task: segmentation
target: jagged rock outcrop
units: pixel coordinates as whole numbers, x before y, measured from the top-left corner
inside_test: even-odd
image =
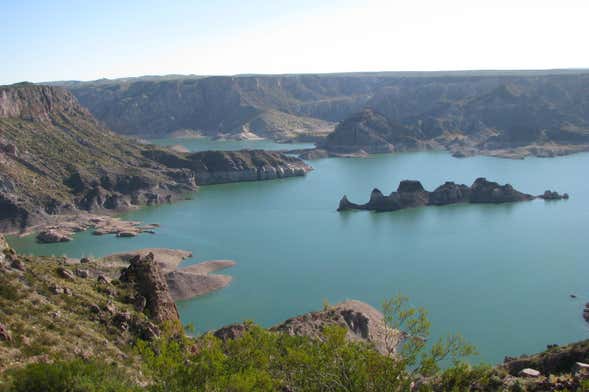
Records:
[[[169,292],[168,286],[165,278],[161,272],[159,264],[155,260],[152,252],[144,256],[137,255],[130,260],[130,266],[121,274],[121,280],[127,282],[132,282],[135,286],[138,293],[146,299],[146,309],[152,319],[159,323],[171,322],[175,324],[179,322],[179,316],[176,305]]]
[[[154,248],[147,248],[134,251],[109,255],[100,260],[105,263],[126,266],[133,260],[137,258],[153,257],[159,268],[160,273],[167,283],[167,290],[174,301],[185,300],[204,295],[223,288],[231,283],[233,277],[223,274],[215,274],[216,271],[232,267],[237,264],[233,260],[211,260],[185,266],[180,266],[182,261],[193,256],[190,252],[176,249]]]
[[[347,337],[353,341],[363,341],[373,345],[381,353],[387,355],[393,354],[396,347],[403,338],[403,334],[399,331],[386,327],[382,313],[366,303],[353,300],[349,300],[333,306],[325,310],[306,314],[289,319],[282,323],[271,328],[271,330],[292,335],[310,337],[316,339],[322,339],[323,329],[327,326],[337,325],[348,329]]]
[[[489,181],[484,178],[477,178],[470,187],[452,182],[447,182],[430,192],[426,191],[419,181],[409,180],[401,181],[397,190],[389,195],[383,195],[380,190],[374,189],[371,193],[370,200],[364,204],[356,204],[349,201],[345,195],[341,198],[337,211],[342,211],[356,209],[361,210],[384,211],[393,211],[407,208],[432,205],[444,205],[460,203],[503,203],[534,200],[534,196],[517,191],[509,184],[503,185]]]

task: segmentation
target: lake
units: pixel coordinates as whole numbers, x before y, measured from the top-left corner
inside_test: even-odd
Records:
[[[146,208],[126,214],[125,218],[162,224],[156,235],[144,235],[127,239],[81,233],[70,243],[39,245],[31,238],[12,239],[11,243],[18,251],[39,254],[66,254],[73,257],[93,256],[146,247],[164,247],[186,249],[195,255],[188,263],[212,259],[234,259],[238,265],[222,272],[234,276],[232,284],[221,291],[178,304],[183,323],[193,323],[199,333],[248,318],[268,327],[300,313],[320,309],[324,300],[335,303],[348,299],[358,299],[379,307],[383,299],[399,293],[409,296],[413,305],[425,307],[429,312],[434,338],[458,331],[477,347],[480,354],[474,361],[499,362],[504,356],[536,352],[553,343],[566,343],[587,338],[589,330],[581,316],[584,303],[589,300],[589,240],[589,183],[586,170],[589,166],[589,153],[555,158],[512,160],[483,157],[457,159],[444,152],[420,152],[376,156],[365,159],[326,159],[310,162],[315,169],[305,177],[203,187],[189,200],[170,205]],[[389,194],[404,179],[418,179],[429,191],[448,180],[470,184],[480,175],[502,183],[510,183],[523,192],[538,194],[547,189],[570,193],[568,201],[534,201],[500,205],[460,205],[418,208],[388,213],[375,213],[364,211],[336,212],[339,200],[345,193],[352,202],[365,202],[374,186]],[[198,150],[198,139],[193,139],[191,149]]]

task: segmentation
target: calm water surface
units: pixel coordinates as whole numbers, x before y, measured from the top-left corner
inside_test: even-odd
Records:
[[[537,351],[552,343],[565,343],[587,338],[589,330],[581,316],[583,304],[589,300],[588,273],[589,184],[587,177],[589,153],[549,159],[508,160],[483,157],[456,159],[441,151],[377,156],[367,159],[327,159],[311,162],[315,169],[307,177],[252,183],[231,184],[203,187],[191,200],[129,213],[126,218],[161,223],[157,234],[126,239],[82,233],[70,244],[37,245],[31,238],[13,240],[17,250],[39,254],[100,255],[145,247],[165,247],[187,249],[195,254],[187,263],[223,258],[237,260],[237,266],[223,272],[234,276],[234,282],[225,289],[201,298],[178,303],[183,322],[193,322],[199,332],[249,318],[267,327],[297,314],[321,308],[324,298],[333,304],[347,299],[359,299],[379,307],[383,299],[401,292],[410,297],[413,304],[429,309],[434,337],[458,331],[478,347],[480,361],[499,362],[505,356]],[[340,197],[346,193],[351,201],[364,202],[375,185],[385,192],[393,191],[401,179],[418,179],[430,190],[448,179],[469,184],[478,176],[510,183],[522,191],[537,194],[548,188],[569,192],[571,200],[558,202],[533,201],[506,205],[462,205],[422,208],[380,214],[363,211],[340,213],[335,211]]]
[[[288,143],[290,144],[279,143],[269,140],[247,140],[243,141],[233,140],[214,140],[206,137],[200,138],[166,138],[149,140],[152,143],[167,146],[180,145],[185,147],[191,151],[200,151],[213,150],[230,151],[244,149],[284,150],[289,150],[309,148],[313,148],[315,144],[309,143]]]

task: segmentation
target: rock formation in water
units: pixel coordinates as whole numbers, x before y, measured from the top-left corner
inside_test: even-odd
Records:
[[[432,205],[444,205],[460,203],[504,203],[533,200],[534,196],[517,191],[509,184],[503,185],[489,181],[484,178],[477,178],[470,187],[452,182],[447,182],[430,192],[424,189],[419,181],[411,180],[401,181],[396,192],[384,196],[380,190],[374,188],[368,202],[364,204],[351,203],[345,195],[341,198],[337,211],[342,211],[355,209],[377,211],[393,211],[407,208]],[[537,197],[546,199],[569,198],[565,193],[566,197],[548,191]]]
[[[199,182],[203,184],[248,180],[259,180],[304,175],[310,168],[301,160],[275,152],[243,151],[232,153],[206,152],[191,154],[143,144],[121,137],[107,129],[79,104],[74,96],[63,88],[25,84],[0,87],[0,231],[17,231],[48,221],[51,216],[76,214],[81,211],[119,211],[142,205],[168,202],[178,195],[195,190]],[[42,241],[56,241],[67,240],[68,234],[53,231],[40,236]]]

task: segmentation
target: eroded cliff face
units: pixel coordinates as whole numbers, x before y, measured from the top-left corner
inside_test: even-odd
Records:
[[[333,129],[333,123],[360,109],[369,98],[375,87],[383,81],[379,76],[368,76],[364,78],[342,76],[286,75],[282,76],[252,76],[195,78],[179,77],[172,80],[161,80],[99,81],[95,83],[81,83],[70,87],[82,104],[90,109],[93,114],[116,132],[146,136],[166,135],[178,130],[189,129],[213,136],[225,136],[238,135],[246,131],[264,137],[281,140],[325,134]]]
[[[63,88],[22,84],[0,88],[0,206],[0,230],[20,229],[43,220],[43,216],[64,213],[72,213],[79,209],[93,211],[104,209],[112,210],[125,209],[134,205],[151,204],[167,200],[177,193],[196,189],[194,179],[189,170],[167,168],[145,158],[140,152],[146,148],[115,134],[99,123],[88,111],[79,104],[74,96]]]
[[[581,72],[550,71],[544,72],[504,72],[396,73],[212,77],[184,77],[131,79],[68,84],[73,92],[94,115],[117,132],[147,136],[167,135],[177,130],[190,129],[212,136],[236,137],[253,134],[277,140],[323,137],[332,130],[334,123],[341,122],[339,129],[325,146],[333,155],[361,151],[368,153],[444,147],[458,156],[481,154],[514,157],[530,155],[549,156],[585,150],[589,142],[589,93],[589,74]],[[370,107],[375,114],[367,116],[361,111]]]
[[[198,185],[235,181],[272,179],[305,174],[309,168],[303,161],[280,154],[251,151],[232,153],[207,152],[195,154],[176,152],[159,147],[142,144],[115,134],[95,119],[68,91],[62,88],[21,84],[0,88],[0,231],[16,231],[44,221],[49,215],[74,214],[79,211],[124,210],[138,206],[168,202],[183,193],[196,190]]]

